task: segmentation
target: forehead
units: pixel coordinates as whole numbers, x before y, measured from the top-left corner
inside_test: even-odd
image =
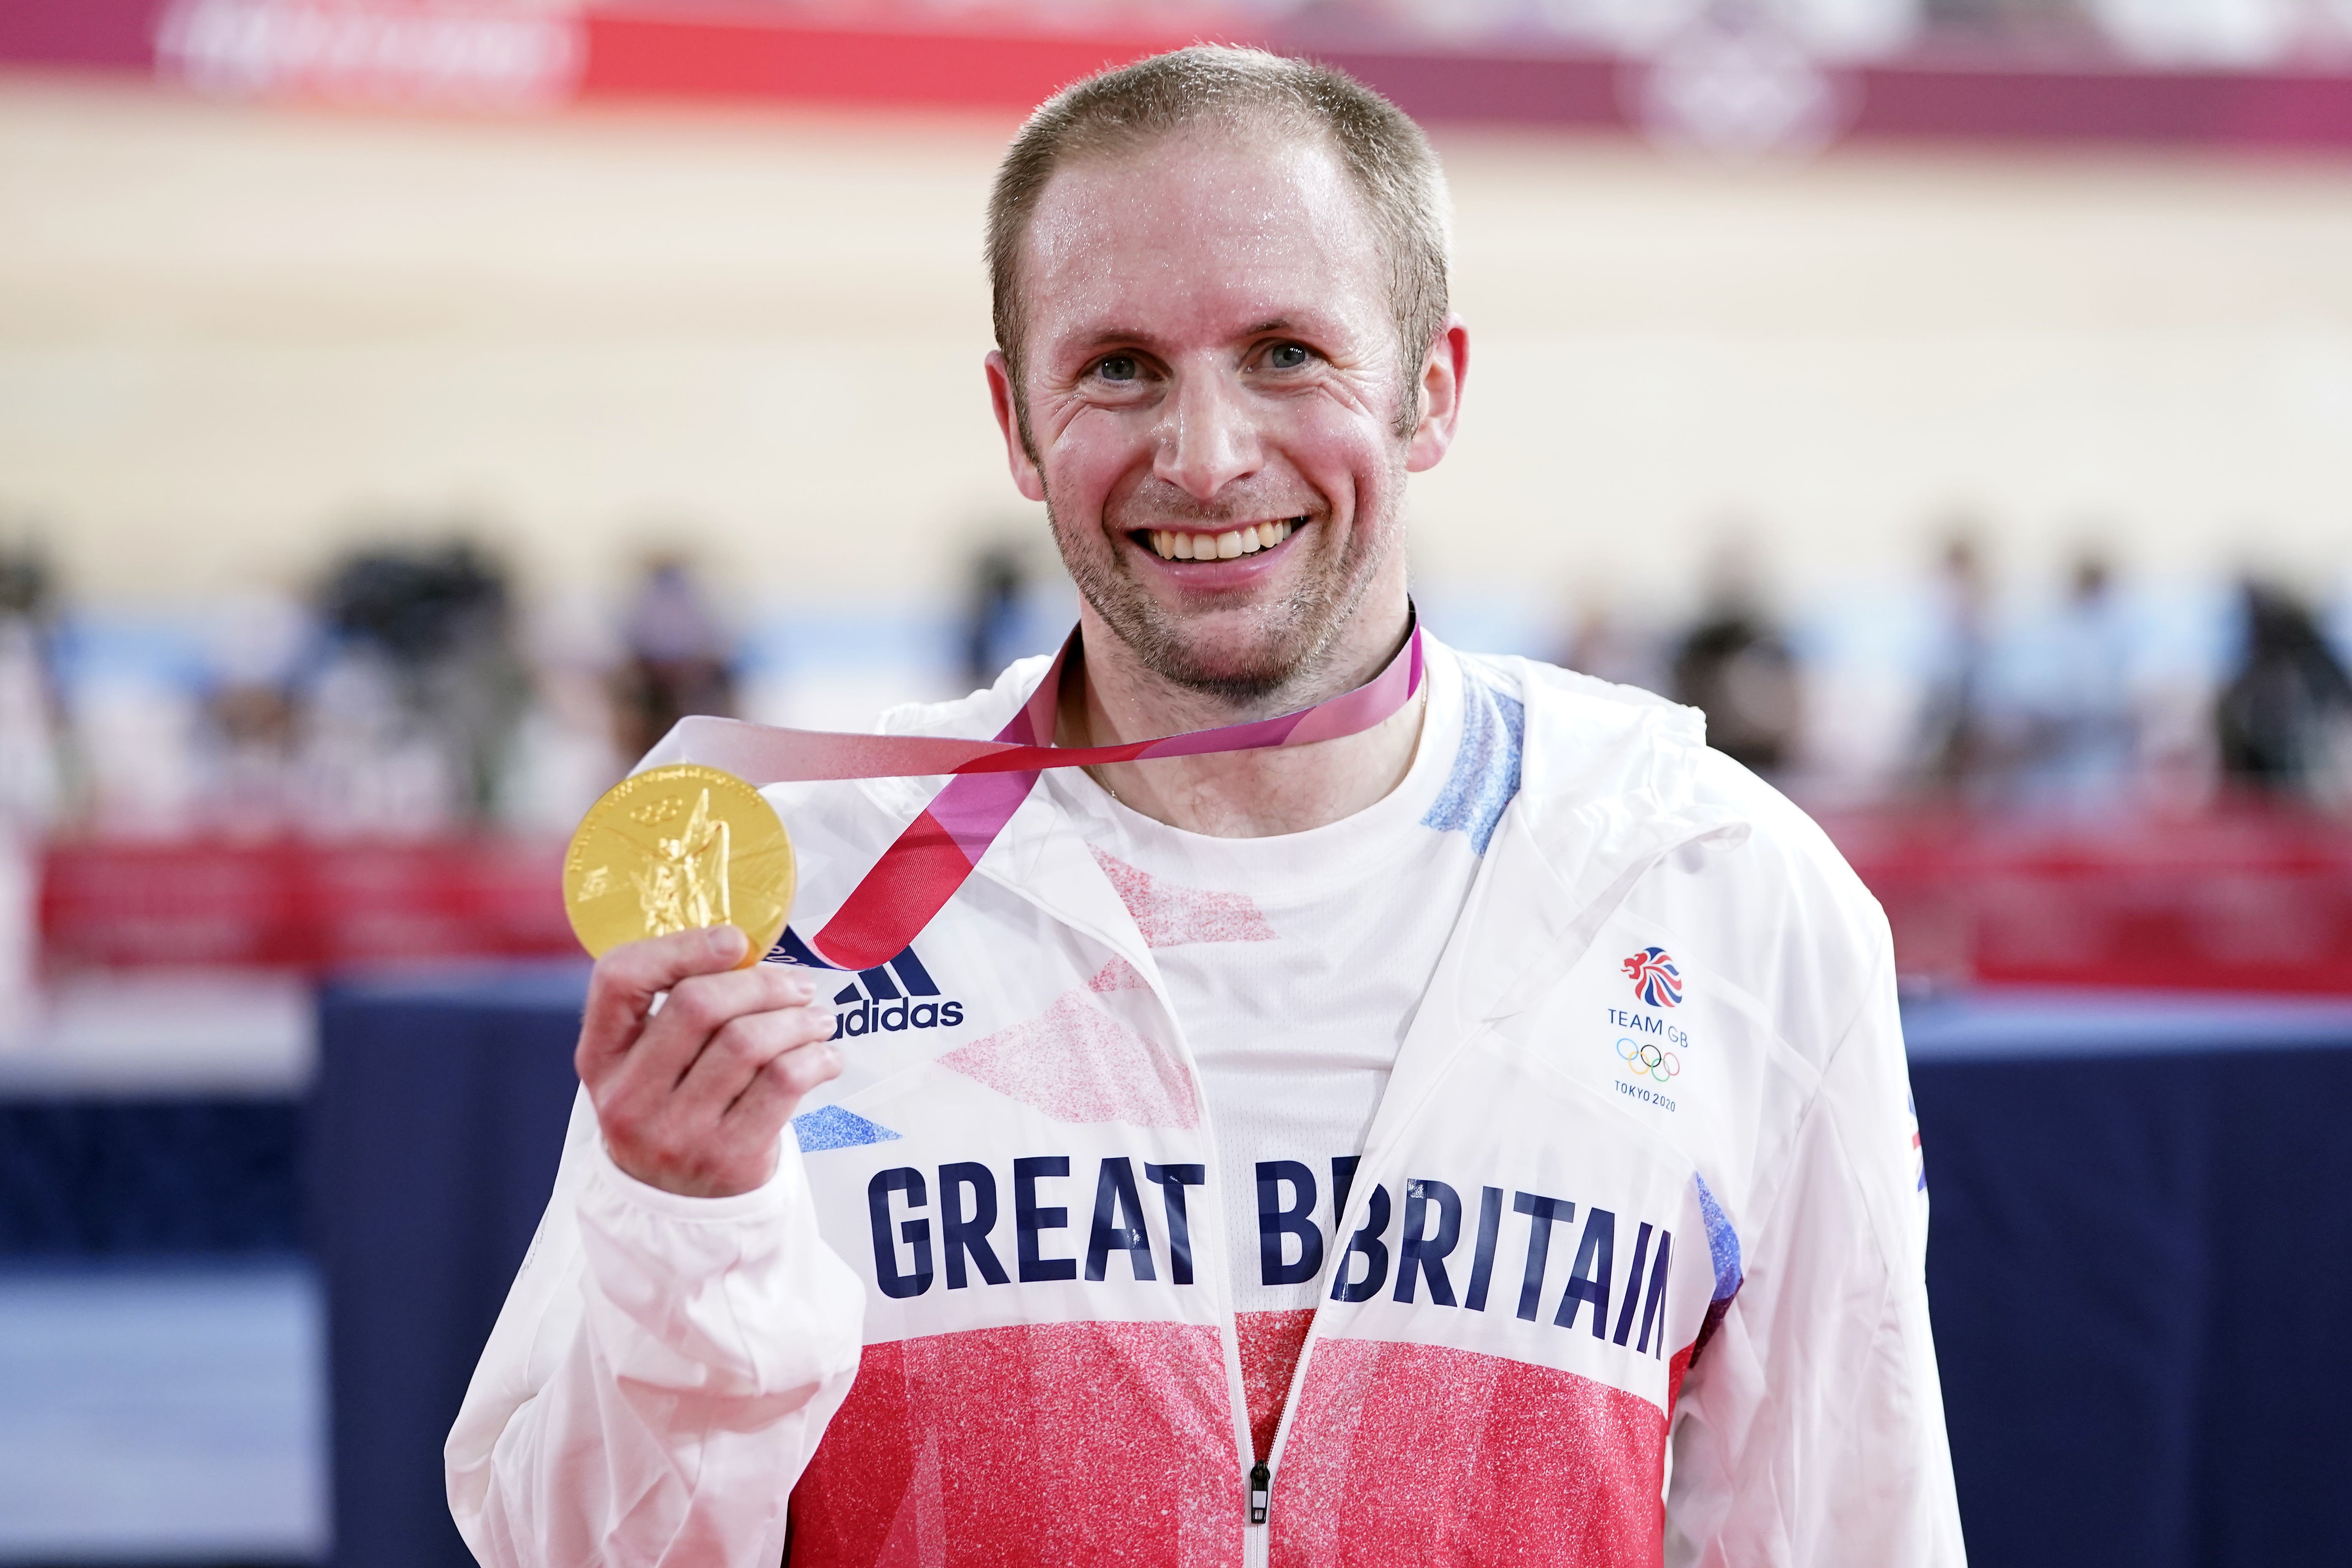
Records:
[[[1248,330],[1246,324],[1312,314],[1372,330],[1385,316],[1379,242],[1357,188],[1334,152],[1320,141],[1268,131],[1254,137],[1209,129],[1168,138],[1125,153],[1081,158],[1056,170],[1031,218],[1021,285],[1032,334],[1046,344],[1102,331],[1137,331],[1181,336]]]

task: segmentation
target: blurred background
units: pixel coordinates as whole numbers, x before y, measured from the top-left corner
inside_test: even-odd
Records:
[[[681,713],[856,729],[889,702],[956,694],[1059,638],[1075,604],[1035,511],[1008,484],[979,368],[990,338],[979,226],[993,162],[1027,107],[1076,75],[1198,37],[1253,41],[1345,65],[1425,121],[1456,200],[1455,298],[1476,347],[1464,437],[1412,493],[1415,589],[1431,626],[1463,647],[1535,655],[1703,707],[1713,740],[1815,810],[1887,908],[1920,1029],[1972,997],[2039,997],[2106,1019],[2294,1017],[2351,1043],[2352,794],[2352,0],[16,0],[0,15],[0,1563],[354,1563],[360,1466],[341,1441],[336,1180],[400,1180],[321,1155],[322,985],[405,965],[565,959],[556,857],[579,813]],[[2154,1522],[2093,1489],[2071,1560],[2152,1563],[2124,1515],[2196,1562],[2245,1561],[2218,1514]],[[2005,1507],[1955,1425],[1969,1528],[1981,1560],[2043,1516]],[[517,1188],[543,1197],[552,1144]]]

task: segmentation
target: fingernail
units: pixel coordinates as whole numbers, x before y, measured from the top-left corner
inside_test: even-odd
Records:
[[[817,993],[814,984],[805,979],[794,978],[788,982],[790,995],[796,1001],[805,1003],[814,999]]]
[[[715,958],[730,959],[740,955],[749,939],[740,929],[730,924],[723,924],[709,928],[709,950]]]

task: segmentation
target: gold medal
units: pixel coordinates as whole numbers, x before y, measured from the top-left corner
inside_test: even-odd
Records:
[[[782,932],[795,889],[794,862],[789,838],[773,808],[747,782],[717,768],[677,763],[652,769],[623,780],[591,807],[571,841],[563,869],[563,890],[572,927],[594,957],[630,941],[726,922],[740,927],[750,939],[744,966],[763,959]]]

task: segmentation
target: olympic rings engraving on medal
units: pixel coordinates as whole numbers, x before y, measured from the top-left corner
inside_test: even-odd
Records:
[[[1677,1054],[1664,1049],[1654,1043],[1636,1040],[1630,1037],[1620,1037],[1615,1051],[1637,1076],[1647,1076],[1660,1083],[1665,1083],[1679,1075],[1679,1060]]]

